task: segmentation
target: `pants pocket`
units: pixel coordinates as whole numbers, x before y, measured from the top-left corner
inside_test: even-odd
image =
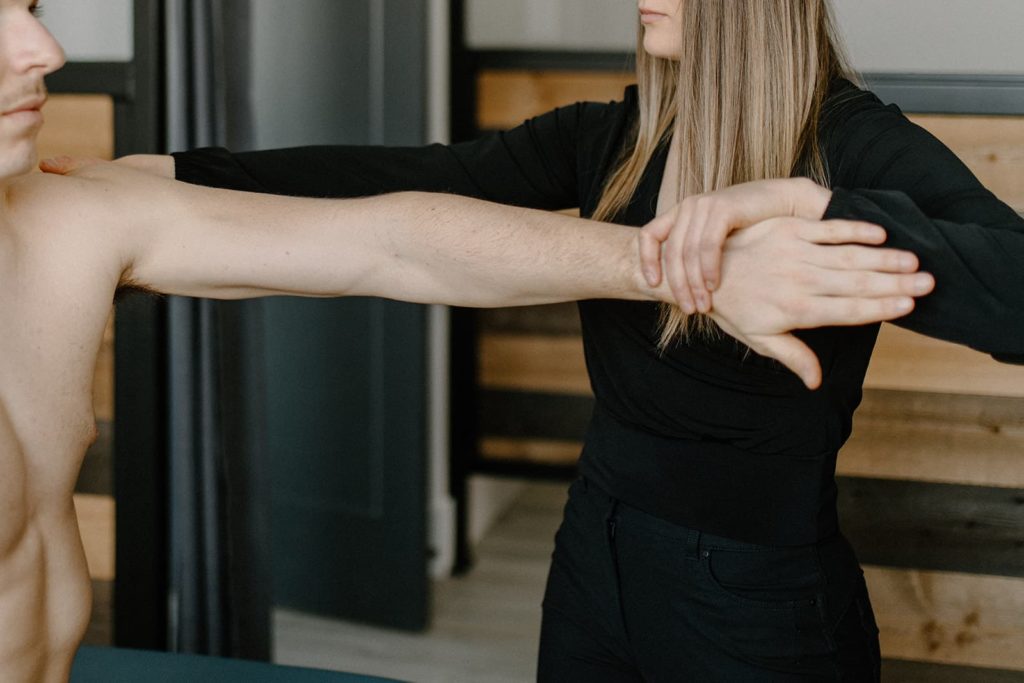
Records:
[[[772,548],[739,550],[711,548],[701,550],[700,559],[705,587],[706,610],[716,629],[738,657],[763,665],[799,669],[799,663],[805,660],[828,656],[832,649],[826,633],[826,623],[822,609],[823,581],[821,572],[812,548]]]

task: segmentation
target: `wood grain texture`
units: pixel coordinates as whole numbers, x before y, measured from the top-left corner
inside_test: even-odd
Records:
[[[1019,577],[1024,577],[1024,489],[995,488],[841,476],[837,481],[839,492],[837,502],[841,529],[855,547],[862,561],[877,565]]]
[[[911,120],[928,130],[950,148],[978,177],[980,181],[998,197],[1020,212],[1024,212],[1024,116],[967,116],[911,115]]]
[[[866,390],[862,405],[855,415],[852,436],[840,452],[836,471],[841,475],[965,484],[991,487],[1024,488],[1024,403],[1022,399],[875,390]]]
[[[591,391],[584,358],[581,338],[577,336],[558,336],[484,333],[479,336],[478,343],[479,370],[478,381],[480,386],[488,388],[514,389],[538,392],[591,395]]]
[[[498,71],[485,70],[479,74],[477,82],[477,127],[484,130],[500,130],[515,127],[527,119],[558,107],[582,101],[594,101],[605,102],[622,99],[624,88],[635,81],[632,71],[614,72],[576,71],[534,71],[520,70]]]
[[[1024,397],[1024,366],[1001,364],[987,355],[962,346],[934,339],[891,325],[883,325],[869,367],[864,386],[872,388],[995,396]]]
[[[865,566],[865,574],[879,627],[883,656],[891,658],[1019,671],[1024,671],[1024,584],[1021,579],[939,572],[918,571]]]
[[[75,494],[74,503],[78,519],[79,528],[83,542],[90,575],[94,580],[109,581],[114,580],[115,552],[115,505],[112,497],[87,494]]]
[[[43,111],[46,122],[39,135],[37,147],[41,158],[63,155],[112,159],[114,152],[114,108],[112,98],[102,95],[52,95]]]

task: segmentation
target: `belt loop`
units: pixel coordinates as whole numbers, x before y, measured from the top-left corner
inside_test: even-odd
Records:
[[[699,530],[691,529],[687,532],[685,551],[685,556],[688,558],[698,558],[699,554],[701,534]]]

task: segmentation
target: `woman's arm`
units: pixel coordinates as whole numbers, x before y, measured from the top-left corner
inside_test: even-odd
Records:
[[[889,236],[887,246],[911,251],[919,257],[922,267],[935,275],[937,283],[934,293],[922,301],[912,314],[897,321],[900,326],[938,338],[961,343],[1010,362],[1024,361],[1024,218],[988,191],[959,159],[930,133],[906,119],[895,105],[883,106],[871,93],[863,93],[832,114],[831,155],[837,167],[835,189],[824,217],[864,220],[884,226]]]

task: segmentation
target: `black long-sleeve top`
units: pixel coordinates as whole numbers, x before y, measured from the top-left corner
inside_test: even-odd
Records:
[[[728,337],[680,343],[662,354],[657,350],[658,304],[594,299],[579,303],[587,365],[596,401],[580,464],[582,472],[617,498],[666,519],[716,534],[773,545],[811,544],[837,530],[835,474],[836,454],[848,437],[879,325],[824,328],[796,333],[817,353],[823,368],[823,387],[811,392],[788,370]],[[868,220],[888,229],[888,246],[912,250],[937,281],[936,290],[896,324],[936,337],[958,342],[1011,361],[1024,361],[1024,220],[985,189],[947,148],[892,107],[843,80],[833,88],[820,131],[834,192],[824,217]],[[216,148],[176,154],[177,178],[205,185],[300,196],[351,197],[410,190],[446,192],[539,209],[581,208],[582,216],[591,215],[638,112],[636,88],[630,87],[621,103],[578,103],[535,118],[512,130],[458,145],[414,148],[316,147],[235,154]],[[649,165],[634,198],[617,222],[638,227],[653,219],[668,149],[664,146]]]

